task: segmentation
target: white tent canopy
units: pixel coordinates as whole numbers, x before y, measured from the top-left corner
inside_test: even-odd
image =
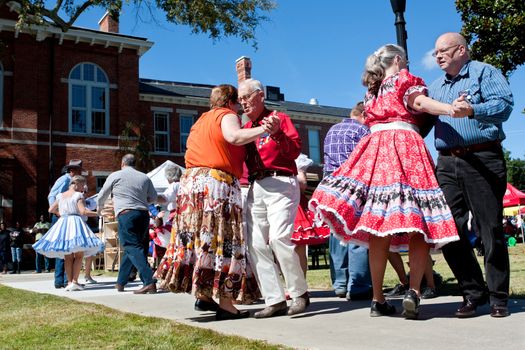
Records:
[[[148,173],[147,175],[152,181],[155,188],[158,193],[164,192],[168,186],[168,182],[165,177],[164,170],[168,165],[174,165],[179,167],[184,172],[185,168],[169,160],[167,160],[162,164]]]

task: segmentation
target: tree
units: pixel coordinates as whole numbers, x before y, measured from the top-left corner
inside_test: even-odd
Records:
[[[151,156],[151,151],[152,147],[150,141],[143,131],[145,128],[144,124],[131,121],[127,121],[119,137],[119,148],[115,155],[117,162],[120,162],[121,158],[126,154],[131,153],[135,155],[136,163],[136,169],[146,173],[155,168],[155,163]]]
[[[489,63],[499,68],[505,76],[509,77],[516,68],[525,62],[525,36],[521,33],[525,33],[525,1],[521,0],[456,0],[456,7],[461,16],[463,23],[461,32],[471,46],[471,58]]]
[[[511,151],[504,150],[504,154],[507,166],[507,181],[517,188],[521,190],[525,190],[525,160],[517,158],[510,158]]]
[[[136,0],[55,0],[54,5],[52,1],[38,0],[0,0],[0,4],[10,3],[19,13],[19,26],[49,22],[59,27],[65,32],[73,25],[80,15],[90,8],[99,7],[106,9],[112,17],[118,18],[124,3],[132,5],[137,9],[144,7],[150,10],[156,8],[165,13],[167,21],[179,25],[188,25],[194,33],[208,33],[214,41],[227,36],[238,36],[245,42],[251,42],[256,48],[255,30],[262,21],[268,20],[265,14],[269,12],[276,7],[275,3],[271,0]]]

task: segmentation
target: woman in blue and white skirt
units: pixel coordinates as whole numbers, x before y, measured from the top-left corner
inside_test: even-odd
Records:
[[[59,219],[51,228],[33,247],[36,252],[51,258],[59,257],[65,260],[65,269],[68,280],[68,285],[65,290],[68,291],[76,291],[84,289],[78,282],[78,278],[81,268],[84,254],[88,256],[96,254],[103,247],[103,242],[98,238],[93,233],[82,218],[82,216],[97,216],[96,212],[87,209],[83,195],[84,188],[86,181],[84,177],[78,175],[73,177],[68,190],[58,195],[56,200],[49,209],[49,212],[59,215]]]

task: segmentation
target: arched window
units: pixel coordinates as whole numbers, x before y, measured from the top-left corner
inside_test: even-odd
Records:
[[[92,63],[85,62],[77,65],[72,69],[69,78],[69,131],[73,133],[79,133],[109,135],[109,82],[106,73],[98,66]]]

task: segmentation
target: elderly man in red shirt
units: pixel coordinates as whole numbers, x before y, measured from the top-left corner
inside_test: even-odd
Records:
[[[250,185],[246,206],[247,233],[251,235],[250,255],[265,302],[266,308],[254,314],[254,318],[264,318],[288,314],[292,315],[304,312],[309,303],[307,284],[291,239],[300,196],[295,159],[299,156],[301,148],[301,140],[291,120],[286,114],[267,110],[264,104],[265,96],[262,84],[252,78],[239,83],[239,101],[250,121],[243,127],[248,128],[259,126],[265,118],[280,119],[280,130],[272,135],[264,134],[247,146],[248,153],[246,163],[248,169]],[[286,289],[292,298],[291,307],[287,307],[285,291],[280,278],[280,271],[284,277]]]

